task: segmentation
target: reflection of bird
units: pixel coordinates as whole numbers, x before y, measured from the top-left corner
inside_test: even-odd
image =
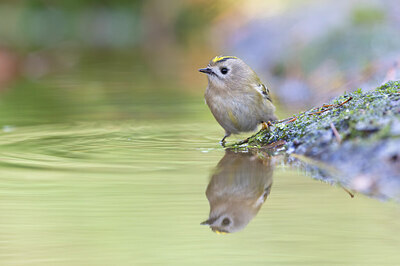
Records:
[[[236,153],[232,151],[226,151],[225,155],[219,162],[207,188],[206,193],[210,206],[210,210],[209,219],[200,224],[205,225],[209,225],[214,232],[221,233],[230,233],[242,230],[258,212],[260,208],[266,199],[270,191],[272,183],[272,176],[273,170],[268,156],[263,158],[261,154],[243,153]]]
[[[208,78],[208,86],[205,93],[205,100],[215,118],[218,122],[225,130],[225,135],[221,142],[223,145],[225,138],[233,134],[255,130],[258,124],[263,123],[263,128],[268,126],[264,123],[273,120],[277,120],[274,114],[275,108],[271,101],[268,88],[264,86],[255,72],[239,58],[232,56],[218,56],[211,60],[207,67],[199,70],[199,71],[207,74]]]

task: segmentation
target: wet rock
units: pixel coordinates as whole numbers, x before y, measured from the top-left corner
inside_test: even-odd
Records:
[[[296,120],[291,119],[277,122],[271,127],[271,131],[261,131],[251,137],[246,147],[239,146],[235,148],[244,148],[264,146],[270,143],[282,140],[286,141],[285,152],[289,154],[294,153],[309,157],[314,161],[319,161],[338,171],[330,174],[324,171],[326,177],[317,171],[320,178],[330,180],[334,174],[333,179],[350,189],[354,189],[371,196],[383,198],[394,198],[400,201],[400,138],[400,113],[400,81],[388,83],[369,92],[358,91],[338,97],[326,105],[295,115]],[[334,128],[338,136],[334,135]]]

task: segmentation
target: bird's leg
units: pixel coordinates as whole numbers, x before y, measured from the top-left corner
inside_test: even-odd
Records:
[[[226,147],[225,146],[226,141],[225,140],[227,136],[225,136],[221,139],[220,144],[222,147]]]
[[[226,143],[225,139],[231,135],[231,133],[226,132],[224,136],[221,140],[220,142],[221,146],[225,147],[225,143]]]

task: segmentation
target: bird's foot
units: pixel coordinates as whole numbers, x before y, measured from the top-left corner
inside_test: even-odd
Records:
[[[219,142],[222,147],[225,148],[226,146],[226,141],[224,140],[222,140]]]
[[[271,127],[272,125],[271,121],[264,122],[263,120],[262,125],[262,130],[268,130],[270,125]]]
[[[225,139],[229,136],[227,135],[226,135],[221,139],[220,144],[221,146],[225,148],[227,146],[225,145],[226,143]]]

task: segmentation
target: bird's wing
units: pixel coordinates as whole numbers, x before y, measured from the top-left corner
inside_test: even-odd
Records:
[[[269,90],[264,84],[260,83],[261,84],[257,84],[255,88],[257,89],[257,90],[263,97],[271,102],[272,102],[272,98],[271,100],[269,93]]]

